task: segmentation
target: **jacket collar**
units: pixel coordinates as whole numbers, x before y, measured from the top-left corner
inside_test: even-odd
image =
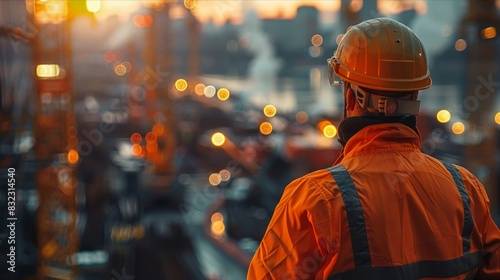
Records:
[[[393,149],[397,147],[411,147],[415,149],[420,149],[421,141],[421,136],[416,126],[416,117],[404,115],[390,117],[372,116],[352,117],[344,119],[339,126],[339,141],[343,147],[341,154],[336,163],[340,162],[343,157],[354,152],[388,148]]]

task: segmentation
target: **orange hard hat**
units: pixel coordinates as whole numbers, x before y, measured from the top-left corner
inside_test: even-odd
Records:
[[[387,18],[378,18],[367,20],[349,28],[339,43],[338,47],[334,54],[328,61],[331,82],[334,74],[346,82],[370,89],[386,91],[414,91],[428,88],[432,83],[427,65],[427,60],[425,50],[418,36],[407,26],[395,20]]]

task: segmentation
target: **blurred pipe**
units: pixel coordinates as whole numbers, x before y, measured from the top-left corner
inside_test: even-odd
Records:
[[[256,175],[260,168],[259,167],[256,163],[250,160],[240,153],[239,149],[236,146],[226,135],[224,143],[220,146],[220,147],[235,160],[240,164],[246,169],[254,175]]]

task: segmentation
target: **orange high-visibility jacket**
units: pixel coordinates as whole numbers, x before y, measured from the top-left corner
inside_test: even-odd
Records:
[[[287,186],[276,208],[263,239],[250,264],[247,279],[331,279],[354,280],[371,279],[377,280],[406,279],[500,279],[500,231],[491,216],[489,200],[483,186],[473,174],[461,167],[440,161],[420,151],[421,136],[408,126],[398,123],[369,125],[354,135],[346,144],[342,155],[333,167],[308,174],[294,181]]]

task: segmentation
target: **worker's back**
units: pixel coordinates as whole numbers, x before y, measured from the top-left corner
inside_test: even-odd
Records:
[[[420,137],[413,129],[403,124],[386,123],[366,127],[351,138],[345,146],[343,158],[335,166],[308,174],[294,181],[288,185],[276,209],[263,240],[250,265],[248,279],[459,279],[474,275],[480,266],[488,264],[495,273],[489,279],[500,279],[500,234],[489,213],[489,203],[484,189],[474,176],[464,169],[431,157],[419,151]]]
[[[337,167],[329,170],[335,173],[347,172],[352,179],[345,180],[339,177],[336,183],[347,190],[351,181],[356,190],[363,216],[347,217],[360,213],[349,203],[349,193],[338,192],[343,196],[344,204],[332,203],[330,207],[337,207],[344,223],[342,228],[339,257],[334,267],[333,271],[346,271],[362,267],[379,267],[375,271],[367,269],[371,279],[377,279],[377,270],[382,277],[378,279],[391,279],[387,273],[396,279],[413,279],[430,276],[451,277],[461,269],[467,274],[480,263],[483,246],[483,230],[485,218],[489,216],[489,207],[486,203],[484,189],[468,172],[437,160],[418,151],[418,145],[412,145],[410,128],[392,124],[389,130],[385,124],[366,128],[363,131],[371,141],[359,141],[360,137],[354,137],[348,143],[347,154],[340,164],[346,169]],[[386,138],[395,127],[404,127],[396,138]],[[451,279],[464,279],[460,277]]]

